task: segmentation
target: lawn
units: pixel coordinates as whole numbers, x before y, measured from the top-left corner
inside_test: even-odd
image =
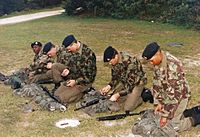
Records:
[[[192,30],[188,30],[180,27],[164,24],[131,20],[123,20],[95,18],[69,17],[62,15],[41,19],[17,24],[0,26],[0,54],[1,58],[0,63],[0,72],[7,74],[11,74],[13,71],[26,66],[32,62],[33,54],[29,44],[36,40],[45,43],[50,41],[56,45],[60,45],[65,36],[69,34],[74,34],[76,38],[92,48],[98,58],[97,66],[98,70],[94,86],[97,89],[103,88],[110,79],[110,70],[103,65],[102,58],[104,49],[109,45],[111,45],[120,51],[128,51],[131,55],[140,56],[145,46],[150,42],[156,41],[160,44],[162,49],[168,51],[180,59],[184,63],[187,79],[189,82],[192,94],[189,106],[192,106],[200,102],[200,94],[199,89],[200,77],[200,60],[199,43],[200,33]],[[99,122],[95,120],[95,117],[90,117],[81,111],[73,112],[74,104],[71,104],[66,112],[58,112],[60,111],[51,112],[43,110],[36,106],[37,110],[31,113],[23,113],[20,106],[29,100],[28,98],[22,98],[12,95],[12,89],[8,86],[0,84],[0,94],[1,98],[0,103],[0,136],[5,137],[26,137],[31,136],[50,137],[60,137],[65,136],[74,137],[78,136],[85,137],[101,137],[115,136],[119,137],[126,136],[131,136],[131,128],[137,116],[128,117],[122,120],[107,122]],[[55,121],[65,118],[75,118],[81,120],[81,124],[75,128],[71,128],[59,129],[54,126]],[[200,125],[188,131],[181,134],[182,137],[200,137]],[[148,83],[147,87],[151,87],[152,72],[144,65],[148,78]],[[179,42],[185,46],[177,47],[166,46],[171,42]],[[146,108],[152,107],[149,103],[143,105],[136,110],[137,112]],[[109,115],[105,113],[103,114],[97,114],[97,116]]]

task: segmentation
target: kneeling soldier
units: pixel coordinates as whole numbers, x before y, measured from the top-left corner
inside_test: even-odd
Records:
[[[141,94],[147,81],[146,75],[139,60],[135,57],[131,57],[128,53],[124,52],[119,52],[115,49],[109,45],[104,52],[104,62],[110,63],[108,64],[111,65],[112,74],[112,78],[108,85],[100,90],[100,91],[102,95],[106,95],[110,90],[114,90],[116,93],[113,94],[110,99],[112,101],[117,101],[120,97],[125,96],[127,96],[126,99],[124,107],[125,111],[131,111],[135,109],[137,107],[142,104],[143,101],[141,97]]]

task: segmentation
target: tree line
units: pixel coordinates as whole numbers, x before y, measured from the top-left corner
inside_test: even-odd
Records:
[[[64,8],[67,15],[76,15],[83,14],[95,16],[108,17],[118,18],[122,19],[127,18],[134,19],[138,19],[150,21],[156,21],[173,24],[186,26],[187,27],[193,27],[200,30],[200,0],[0,0],[0,16],[14,12],[29,9],[40,9],[50,7],[54,7],[60,5]]]
[[[75,12],[77,8],[82,7],[82,11],[84,9],[85,12],[91,13],[96,16],[104,16],[118,18],[131,18],[144,20],[151,21],[158,21],[166,23],[170,23],[179,25],[183,25],[189,27],[195,27],[195,28],[200,30],[200,0],[66,0],[64,5],[65,7],[66,13],[69,15],[73,15],[77,13],[78,12]]]

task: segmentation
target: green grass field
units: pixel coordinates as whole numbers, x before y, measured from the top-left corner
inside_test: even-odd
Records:
[[[192,94],[189,106],[192,106],[200,102],[200,94],[199,89],[200,77],[200,62],[199,43],[200,33],[180,27],[164,24],[155,23],[132,20],[119,20],[113,19],[91,18],[68,17],[61,15],[17,24],[0,26],[0,57],[0,72],[7,74],[11,74],[12,71],[29,65],[32,61],[33,55],[30,45],[33,41],[37,40],[45,43],[50,41],[57,45],[60,45],[65,36],[69,34],[74,34],[76,38],[91,47],[99,58],[101,57],[105,48],[109,45],[111,45],[121,51],[126,51],[133,55],[139,56],[142,52],[144,47],[150,42],[156,41],[161,45],[162,49],[168,51],[183,61],[185,66],[186,76],[189,82]],[[0,83],[0,136],[3,137],[57,137],[67,136],[72,137],[110,137],[114,136],[121,137],[130,136],[133,123],[137,118],[137,116],[129,117],[125,119],[111,122],[99,122],[95,120],[95,117],[90,117],[82,112],[83,111],[73,112],[74,104],[70,105],[69,110],[63,113],[58,111],[54,112],[50,112],[40,109],[34,112],[27,114],[23,113],[20,106],[29,100],[28,98],[21,98],[17,96],[13,96],[11,88]],[[102,60],[97,62],[98,71],[94,87],[98,89],[106,85],[106,84],[110,79],[110,70],[104,67]],[[82,121],[78,127],[72,128],[59,129],[54,126],[55,121],[63,118],[75,118]],[[188,131],[181,134],[182,137],[200,137],[200,125]],[[180,42],[185,45],[181,47],[171,47],[166,45],[171,42]],[[151,87],[152,72],[145,67],[149,79],[147,87]],[[144,104],[136,110],[137,112],[146,108],[153,107],[149,104]],[[97,116],[109,115],[105,113],[103,114],[98,114]]]

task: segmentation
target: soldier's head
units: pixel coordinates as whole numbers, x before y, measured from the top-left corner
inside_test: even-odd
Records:
[[[48,55],[50,57],[55,57],[56,55],[56,51],[57,53],[55,45],[50,42],[49,42],[45,44],[43,48],[43,54]]]
[[[31,43],[31,47],[33,51],[35,54],[39,54],[39,53],[42,48],[42,43],[38,41],[34,41],[36,42]]]
[[[151,42],[153,43],[148,44],[144,50],[142,56],[142,57],[150,62],[150,64],[155,65],[159,65],[162,61],[163,55],[160,49],[160,46],[155,42]]]
[[[66,37],[65,38],[62,43],[62,44],[67,50],[68,51],[73,53],[77,51],[80,47],[80,43],[77,41],[73,35],[69,35]]]
[[[108,62],[109,64],[114,66],[115,65],[119,62],[119,56],[117,50],[112,47],[113,46],[109,46],[105,49],[104,54],[104,59],[103,57],[104,62]]]

